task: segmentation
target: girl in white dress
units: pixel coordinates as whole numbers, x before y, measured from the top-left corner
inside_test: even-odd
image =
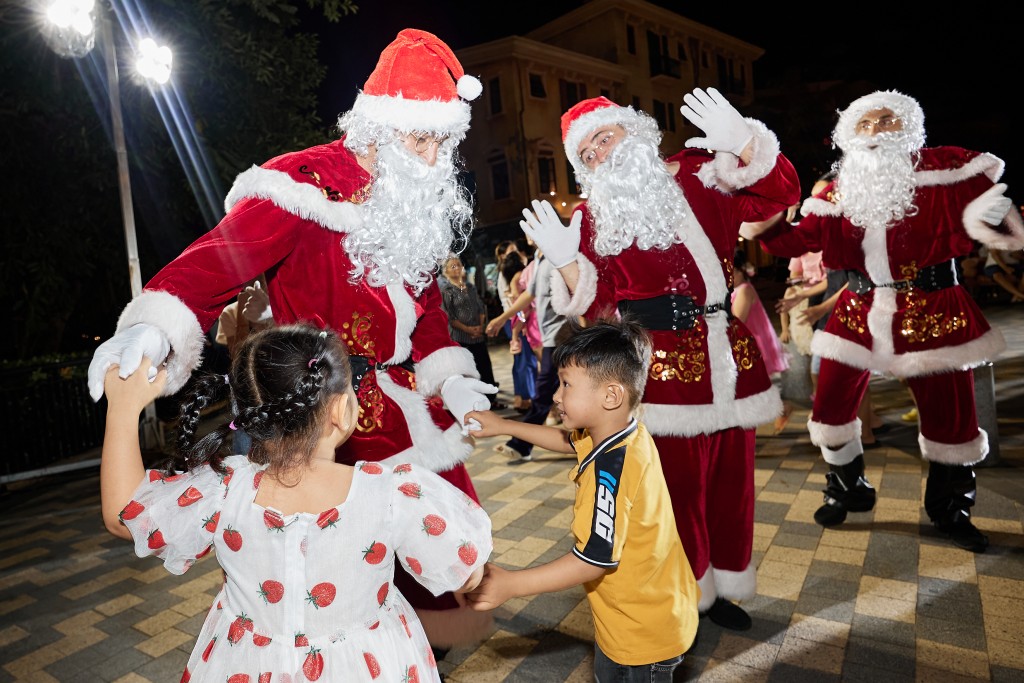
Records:
[[[233,361],[230,376],[201,377],[181,408],[178,457],[164,470],[144,470],[138,438],[138,416],[145,406],[159,395],[167,376],[163,369],[147,382],[149,360],[143,359],[143,371],[119,379],[116,365],[106,375],[105,388],[109,403],[101,468],[102,513],[107,529],[118,538],[133,539],[138,556],[156,555],[170,572],[181,575],[213,548],[225,581],[208,614],[182,680],[261,683],[367,681],[440,681],[435,660],[415,612],[392,584],[396,561],[434,594],[469,591],[478,584],[492,548],[490,519],[477,503],[431,471],[402,462],[337,464],[334,450],[353,433],[358,415],[350,365],[343,343],[335,333],[306,325],[290,325],[261,332],[248,338]],[[233,419],[195,442],[200,412],[230,389]],[[220,449],[236,427],[253,436],[250,454],[221,456]]]

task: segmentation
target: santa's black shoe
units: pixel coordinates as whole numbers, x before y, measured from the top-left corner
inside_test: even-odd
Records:
[[[705,614],[714,623],[725,629],[737,631],[745,631],[751,629],[752,621],[748,613],[736,604],[719,597],[714,602]]]
[[[863,455],[859,455],[847,465],[829,465],[830,470],[826,475],[827,484],[824,493],[824,503],[814,514],[815,521],[820,525],[826,527],[836,526],[845,521],[848,512],[864,512],[872,510],[876,501],[876,492],[864,476],[864,464]]]
[[[984,553],[990,543],[988,537],[975,527],[967,514],[961,511],[957,511],[945,520],[933,522],[936,529],[949,537],[953,544],[960,548],[976,553]]]

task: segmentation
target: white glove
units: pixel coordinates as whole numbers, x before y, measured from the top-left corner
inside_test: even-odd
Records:
[[[548,201],[532,200],[533,212],[528,209],[522,210],[525,220],[520,222],[520,226],[524,232],[537,246],[555,268],[560,268],[575,260],[579,252],[580,240],[580,226],[582,219],[582,211],[574,212],[568,226],[563,225],[557,213]]]
[[[473,410],[481,411],[490,409],[490,401],[486,395],[498,393],[497,387],[472,378],[456,375],[445,380],[441,387],[440,392],[446,407],[462,427],[462,432],[464,436],[471,430],[479,430],[481,425],[472,419],[469,424],[465,424],[465,415]]]
[[[695,137],[687,140],[684,146],[731,152],[738,156],[753,138],[754,132],[737,110],[714,88],[708,88],[706,92],[697,87],[693,92],[684,95],[684,104],[680,109],[681,114],[693,124],[704,132],[705,137]]]
[[[273,320],[273,315],[271,309],[267,292],[262,287],[258,279],[252,286],[246,287],[243,291],[245,302],[242,308],[242,315],[249,321],[255,323],[266,323]]]
[[[88,386],[90,394],[94,401],[99,401],[103,394],[105,375],[113,363],[119,365],[118,377],[127,378],[139,368],[143,357],[148,357],[151,361],[147,379],[152,382],[156,378],[160,366],[166,358],[170,350],[170,343],[162,331],[155,327],[144,323],[137,323],[126,330],[115,335],[97,348],[88,369]]]
[[[1004,195],[1007,188],[1006,183],[997,183],[974,201],[979,203],[979,207],[981,211],[981,220],[990,225],[997,226],[1001,224],[1013,205],[1012,200]]]

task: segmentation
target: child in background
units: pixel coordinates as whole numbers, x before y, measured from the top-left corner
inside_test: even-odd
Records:
[[[788,369],[789,365],[788,355],[779,339],[756,290],[749,281],[755,271],[743,252],[738,252],[734,258],[733,280],[734,286],[731,296],[733,316],[744,323],[756,340],[769,376],[774,376]]]
[[[576,454],[578,464],[569,475],[577,487],[572,528],[576,541],[573,551],[550,563],[512,572],[490,563],[480,586],[466,595],[470,606],[481,611],[493,609],[512,598],[562,590],[583,584],[589,601],[595,624],[595,680],[641,680],[668,683],[694,639],[698,621],[699,590],[679,538],[658,453],[650,434],[634,415],[644,389],[651,349],[649,337],[643,328],[629,320],[618,322],[599,322],[580,330],[556,348],[553,359],[560,381],[554,400],[568,433],[559,428],[504,419],[491,412],[471,412],[465,417],[477,420],[483,428],[476,436],[510,435],[554,451]]]
[[[114,365],[105,377],[108,412],[101,467],[101,499],[104,524],[113,535],[134,541],[137,555],[157,555],[171,573],[182,574],[213,548],[225,579],[203,626],[182,680],[319,681],[440,680],[431,648],[413,609],[393,586],[396,559],[433,594],[475,588],[492,548],[489,517],[474,501],[432,472],[406,464],[357,463],[354,467],[334,462],[335,448],[351,436],[358,414],[345,344],[332,332],[301,324],[273,328],[250,336],[239,349],[229,376],[202,377],[182,406],[178,456],[165,471],[144,470],[138,439],[138,414],[164,388],[166,370],[148,382],[149,359],[144,359],[142,371],[121,380]],[[230,389],[234,418],[195,443],[201,408]],[[249,455],[221,455],[220,450],[234,428],[244,428],[254,440]]]

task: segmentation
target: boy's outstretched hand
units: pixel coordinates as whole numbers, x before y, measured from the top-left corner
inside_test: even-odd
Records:
[[[511,590],[511,572],[489,562],[485,566],[485,574],[477,587],[473,590],[466,593],[465,598],[470,607],[477,611],[487,611],[499,607],[515,595]]]
[[[137,416],[146,406],[160,395],[167,381],[167,371],[163,366],[151,382],[148,378],[151,361],[148,357],[144,357],[139,367],[140,370],[123,379],[118,376],[119,365],[113,365],[108,369],[104,381],[104,392],[108,399],[108,411],[130,412]]]
[[[470,411],[465,416],[465,423],[468,424],[470,420],[475,420],[480,426],[480,430],[473,430],[472,435],[475,437],[487,437],[506,434],[508,433],[503,425],[508,421],[492,411]]]

